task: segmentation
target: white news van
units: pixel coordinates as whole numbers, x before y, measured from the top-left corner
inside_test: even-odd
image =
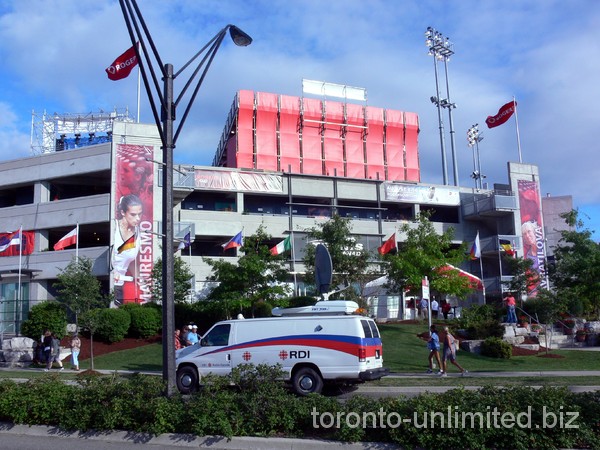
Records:
[[[285,375],[285,381],[290,382],[294,391],[301,395],[321,392],[325,383],[359,383],[369,380],[376,380],[388,374],[389,370],[383,367],[382,343],[377,326],[372,319],[358,315],[332,315],[329,306],[318,306],[323,303],[330,304],[334,302],[318,302],[314,307],[298,308],[294,316],[219,321],[202,337],[199,343],[176,351],[177,386],[181,393],[190,393],[198,390],[201,378],[208,374],[227,376],[236,365],[247,363],[256,364],[281,365]]]

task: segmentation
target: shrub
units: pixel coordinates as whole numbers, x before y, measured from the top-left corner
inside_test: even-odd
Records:
[[[121,306],[120,309],[126,310],[130,315],[131,321],[129,330],[129,334],[133,337],[147,338],[156,335],[162,326],[162,319],[160,311],[152,306],[144,306],[134,303]]]
[[[512,355],[512,348],[510,344],[496,337],[489,337],[482,342],[481,349],[481,354],[485,356],[494,357],[492,358],[509,359]]]
[[[495,320],[481,320],[483,321],[476,322],[466,330],[470,339],[486,339],[490,337],[494,337],[501,338],[504,334],[505,331],[503,326],[499,322]]]
[[[96,337],[109,343],[122,341],[125,337],[130,326],[131,321],[131,317],[128,311],[120,308],[116,309],[110,308],[98,310],[98,325],[96,331]]]
[[[60,303],[53,301],[46,301],[33,306],[29,313],[29,318],[22,323],[21,328],[21,334],[37,341],[39,340],[44,331],[49,330],[55,333],[60,340],[66,334],[67,318],[65,307]]]

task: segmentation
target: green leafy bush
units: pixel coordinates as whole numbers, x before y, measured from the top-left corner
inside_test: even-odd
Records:
[[[131,322],[131,317],[128,311],[120,308],[117,309],[111,308],[98,310],[96,335],[99,339],[109,343],[122,341],[125,337],[129,329]]]
[[[129,331],[129,335],[136,337],[147,338],[156,335],[162,326],[162,321],[161,312],[153,306],[147,306],[132,303],[121,306],[120,309],[126,310],[130,315],[131,321]]]
[[[178,394],[166,397],[164,382],[159,377],[137,374],[131,377],[80,375],[77,385],[64,383],[56,373],[23,384],[7,379],[0,380],[0,421],[24,424],[53,426],[68,430],[121,430],[133,433],[178,433],[187,435],[307,437],[347,441],[384,442],[403,448],[470,449],[511,448],[516,450],[563,448],[600,448],[600,393],[572,393],[566,388],[513,386],[506,388],[488,386],[477,390],[453,389],[441,394],[426,393],[413,397],[366,398],[359,395],[343,401],[322,395],[299,397],[288,393],[280,379],[280,367],[240,366],[231,377],[205,377],[203,389],[193,395],[184,397]],[[505,417],[512,419],[503,424]]]
[[[512,348],[510,344],[506,342],[501,339],[494,337],[489,337],[482,342],[481,349],[481,354],[485,356],[494,357],[492,358],[509,359],[512,355]]]
[[[67,319],[65,307],[59,303],[54,301],[46,301],[41,303],[34,305],[29,312],[29,318],[22,323],[21,328],[21,334],[37,341],[44,332],[44,331],[49,330],[55,333],[60,340],[66,333]]]

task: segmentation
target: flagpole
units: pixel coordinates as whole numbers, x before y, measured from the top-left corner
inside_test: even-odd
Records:
[[[516,132],[517,141],[518,147],[519,163],[522,163],[522,157],[520,139],[519,127],[518,122],[517,105],[516,101],[515,96],[513,96],[513,100],[515,116]]]
[[[141,75],[140,66],[138,63],[138,69],[137,90],[137,123],[140,123],[140,99],[141,79]]]
[[[22,281],[21,283],[22,265],[22,255],[23,227],[21,224],[19,231],[19,259],[18,282],[17,305],[17,314],[19,329],[19,334],[20,332],[21,307],[21,290]]]
[[[79,253],[78,237],[79,239],[79,225],[77,221],[76,228],[76,259],[77,263],[79,260],[78,251]]]
[[[482,283],[483,299],[483,303],[486,304],[486,292],[484,278],[482,261],[482,257],[480,256],[479,260],[480,266],[481,279]]]
[[[299,293],[297,290],[297,276],[295,268],[295,250],[293,234],[293,230],[290,230],[291,255],[291,266],[293,275],[294,283],[294,295],[299,295]]]
[[[193,297],[193,292],[195,287],[194,282],[195,280],[193,275],[190,279],[190,303],[192,303]],[[189,265],[191,269],[192,256],[191,249],[191,234],[190,236],[190,240],[188,244],[189,256]]]

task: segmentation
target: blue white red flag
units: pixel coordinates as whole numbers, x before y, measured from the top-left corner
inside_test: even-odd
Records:
[[[241,231],[233,237],[227,242],[224,244],[222,244],[223,250],[227,250],[233,248],[242,247],[243,243],[242,231]]]
[[[13,245],[20,245],[21,241],[21,234],[20,230],[18,230],[14,232],[4,236],[0,237],[0,252],[4,251],[9,247]]]

